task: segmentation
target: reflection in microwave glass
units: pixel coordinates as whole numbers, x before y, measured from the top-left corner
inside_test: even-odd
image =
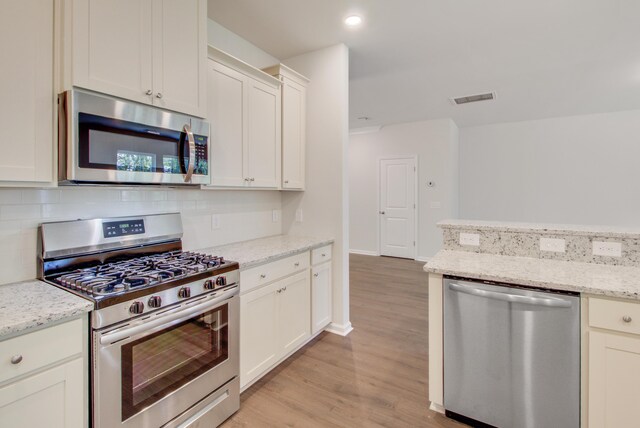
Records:
[[[118,151],[117,153],[117,163],[116,161],[117,170],[123,171],[142,172],[154,172],[156,162],[154,154],[126,151]]]

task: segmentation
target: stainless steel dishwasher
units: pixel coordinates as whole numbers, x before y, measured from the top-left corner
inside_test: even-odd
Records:
[[[447,416],[475,426],[493,426],[505,428],[537,427],[580,428],[580,302],[578,294],[541,291],[534,289],[445,277],[444,282],[444,405]]]

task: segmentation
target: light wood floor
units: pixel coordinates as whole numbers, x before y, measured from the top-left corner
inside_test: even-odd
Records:
[[[350,255],[350,295],[351,319],[354,329],[347,337],[323,333],[255,384],[241,395],[241,409],[224,424],[224,428],[251,427],[464,427],[428,409],[427,290],[427,274],[422,271],[423,263],[408,260],[368,256]]]

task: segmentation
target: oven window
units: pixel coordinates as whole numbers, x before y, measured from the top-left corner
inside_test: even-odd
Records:
[[[228,359],[228,305],[225,305],[133,342],[123,345],[121,349],[122,363],[122,420],[124,421],[183,385]]]

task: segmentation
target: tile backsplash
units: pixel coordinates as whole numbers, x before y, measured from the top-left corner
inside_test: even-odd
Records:
[[[101,217],[111,217],[172,212],[181,212],[183,221],[184,233],[183,241],[185,249],[197,249],[278,234],[282,231],[281,221],[273,221],[273,210],[281,211],[281,197],[279,192],[261,191],[240,191],[155,188],[151,189],[77,186],[48,189],[0,189],[0,284],[35,278],[37,263],[37,226],[43,222]]]

